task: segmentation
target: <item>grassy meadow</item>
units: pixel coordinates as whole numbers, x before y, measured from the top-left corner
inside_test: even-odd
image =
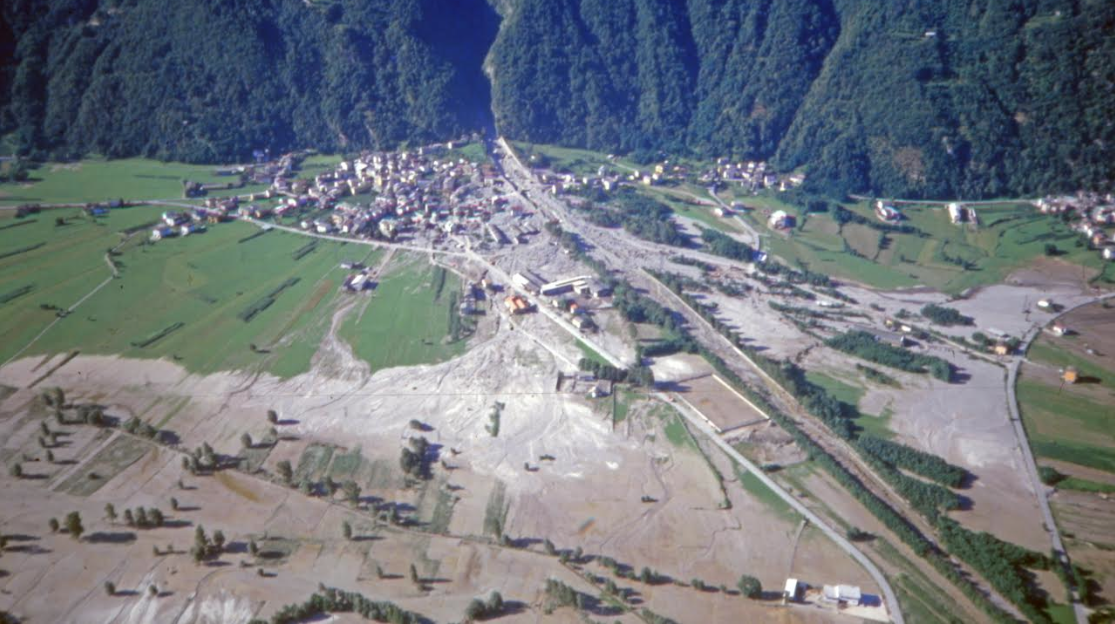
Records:
[[[339,330],[339,335],[352,345],[356,355],[370,364],[373,371],[392,366],[415,365],[445,361],[463,353],[466,345],[464,340],[451,341],[450,325],[457,314],[456,303],[461,284],[458,277],[415,256],[398,256],[382,277],[366,310],[357,310],[348,315]]]
[[[88,159],[73,163],[47,163],[31,171],[30,180],[22,183],[13,182],[0,184],[0,205],[100,202],[115,199],[133,200],[181,199],[183,195],[182,180],[186,179],[197,182],[219,184],[236,181],[236,177],[215,175],[219,166],[170,163],[147,159],[133,158],[116,160]],[[209,192],[210,196],[249,193],[265,189],[261,186],[248,186],[239,189]]]
[[[0,357],[5,362],[50,326],[22,355],[27,356],[79,350],[87,354],[112,354],[140,358],[169,358],[195,372],[241,369],[264,370],[286,378],[309,370],[311,359],[328,328],[338,298],[353,296],[339,292],[345,273],[338,265],[347,259],[373,263],[382,251],[362,245],[320,241],[275,230],[260,235],[257,227],[239,222],[211,226],[207,232],[152,243],[148,241],[149,224],[158,219],[163,208],[137,207],[113,211],[108,217],[92,219],[70,208],[24,219],[0,218],[0,255],[15,253],[0,260]],[[352,332],[356,352],[377,367],[423,363],[463,351],[463,343],[447,346],[440,344],[448,331],[448,317],[443,304],[437,323],[415,312],[419,299],[432,297],[431,267],[414,258],[410,269],[385,278],[384,290],[373,295],[361,327],[391,338],[385,342],[369,338],[369,331]],[[122,231],[140,227],[113,259],[121,273],[62,319],[44,305],[68,309],[111,275],[105,251],[123,241]],[[443,302],[452,299],[456,281],[450,275],[440,292]],[[67,225],[56,226],[54,216],[66,215]],[[433,340],[435,348],[425,347],[423,340]],[[254,307],[259,312],[243,320]]]
[[[1083,380],[1076,384],[1062,384],[1059,378],[1028,372],[1036,369],[1024,368],[1016,388],[1021,414],[1024,420],[1033,451],[1038,457],[1059,460],[1115,474],[1115,403],[1115,367],[1100,365],[1098,356],[1086,358],[1059,347],[1049,336],[1042,336],[1031,347],[1026,356],[1036,365],[1048,369],[1059,370],[1067,366],[1077,366]]]

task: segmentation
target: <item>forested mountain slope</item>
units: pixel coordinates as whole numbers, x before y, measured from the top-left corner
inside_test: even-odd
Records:
[[[498,17],[484,0],[386,0],[307,3],[297,0],[6,0],[0,9],[0,32],[11,29],[16,45],[0,81],[5,97],[0,129],[18,132],[24,151],[66,158],[90,152],[111,156],[140,155],[199,162],[245,159],[253,149],[310,146],[326,151],[443,138],[480,127],[490,116],[488,84],[480,68],[498,28]]]
[[[1115,3],[1100,0],[518,0],[493,49],[495,111],[502,132],[526,140],[584,145],[602,150],[687,149],[700,154],[771,158],[783,168],[806,166],[814,184],[832,191],[872,189],[886,194],[987,196],[1085,188],[1109,188],[1115,166]]]
[[[73,157],[91,152],[114,156],[137,154],[193,161],[237,160],[259,147],[335,150],[444,138],[485,126],[493,110],[499,131],[510,138],[615,151],[662,150],[669,153],[770,159],[783,170],[805,167],[811,185],[826,192],[866,191],[905,196],[993,196],[1110,188],[1115,169],[1115,2],[1104,0],[490,0],[178,0],[8,0],[0,12],[0,133],[17,133],[24,152],[40,157]],[[486,56],[492,90],[481,71]]]

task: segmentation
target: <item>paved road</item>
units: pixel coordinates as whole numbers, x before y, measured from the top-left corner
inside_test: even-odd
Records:
[[[979,205],[989,205],[1010,204],[1027,203],[1036,205],[1037,200],[1031,199],[1011,199],[989,200],[960,200],[960,199],[944,201],[940,200],[931,200],[871,197],[859,195],[848,195],[852,199],[862,201],[868,201],[880,199],[887,203],[899,205],[904,204],[931,205],[946,206],[951,203],[959,203],[966,206]]]
[[[783,489],[757,466],[737,451],[712,429],[701,414],[684,401],[674,401],[672,397],[658,392],[659,397],[673,404],[691,425],[707,437],[731,458],[742,465],[809,522],[814,525],[865,568],[879,586],[884,595],[889,615],[895,624],[905,624],[897,597],[881,570],[865,555],[838,531],[830,526],[797,499]]]
[[[469,254],[462,252],[456,252],[421,246],[387,242],[369,239],[321,234],[289,226],[280,225],[240,215],[239,220],[252,223],[262,227],[266,227],[306,236],[338,242],[359,244],[388,249],[395,249],[453,257],[466,258],[472,258]]]
[[[1069,566],[1070,562],[1048,500],[1055,489],[1047,486],[1041,481],[1036,462],[1031,450],[1024,424],[1020,416],[1016,390],[1018,372],[1025,357],[1019,357],[1009,366],[1007,382],[1008,406],[1017,441],[1023,455],[1027,471],[1038,499],[1044,525],[1050,535],[1053,551],[1064,566]],[[1088,613],[1078,599],[1078,594],[1073,594],[1073,605],[1075,617],[1078,624],[1088,624]],[[1110,293],[1083,302],[1061,311],[1055,318],[1059,318],[1081,307],[1114,297],[1115,293]],[[1027,334],[1019,350],[1023,353],[1027,351],[1030,344],[1041,332],[1043,327],[1054,320],[1050,320],[1035,327]]]

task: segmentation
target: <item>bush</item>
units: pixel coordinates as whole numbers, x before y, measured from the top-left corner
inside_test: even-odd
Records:
[[[757,599],[761,597],[762,593],[762,589],[761,582],[756,578],[749,575],[742,575],[737,583],[737,585],[742,595],[750,599]]]
[[[974,318],[962,315],[957,309],[932,304],[928,304],[921,309],[921,314],[935,324],[944,326],[963,325],[974,325]]]

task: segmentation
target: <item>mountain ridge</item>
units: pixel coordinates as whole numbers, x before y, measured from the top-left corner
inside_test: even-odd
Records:
[[[982,197],[1112,189],[1115,131],[1115,51],[1115,5],[1094,0],[904,0],[900,2],[837,0],[505,0],[362,2],[351,0],[236,2],[185,0],[166,7],[143,0],[15,0],[0,9],[0,33],[11,32],[0,69],[0,133],[17,135],[22,153],[38,158],[70,159],[90,153],[208,162],[242,159],[256,149],[305,147],[341,151],[444,139],[491,126],[512,139],[656,157],[658,153],[769,160],[782,170],[803,169],[814,192],[866,192],[913,197]]]

